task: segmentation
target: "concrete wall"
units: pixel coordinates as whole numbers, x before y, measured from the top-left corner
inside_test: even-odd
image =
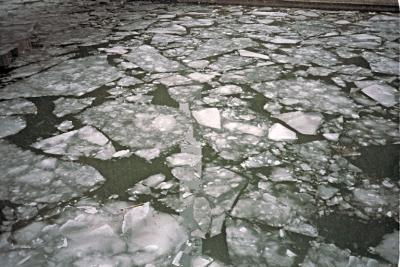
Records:
[[[231,4],[248,5],[267,6],[288,7],[311,8],[325,9],[342,10],[351,10],[374,11],[380,11],[399,12],[399,4],[397,0],[176,0],[179,2],[194,3]]]

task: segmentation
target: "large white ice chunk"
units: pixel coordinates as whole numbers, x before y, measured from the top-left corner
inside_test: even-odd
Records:
[[[179,223],[175,217],[171,215],[162,213],[156,211],[147,203],[139,207],[132,208],[125,214],[122,226],[122,232],[126,239],[127,239],[128,251],[136,256],[132,258],[134,265],[143,265],[154,262],[160,257],[175,253],[187,239],[187,235],[184,228]]]
[[[192,114],[198,123],[204,126],[219,129],[221,128],[221,118],[219,110],[216,108],[207,108],[207,109],[192,111]]]
[[[295,111],[297,112],[292,112],[284,113],[274,116],[278,119],[284,122],[291,127],[297,131],[303,134],[308,135],[315,135],[322,121],[322,115],[321,115],[317,113],[306,113],[299,111]]]
[[[295,140],[297,139],[296,133],[285,127],[279,123],[274,123],[269,130],[268,134],[268,138],[275,141]]]
[[[396,105],[398,102],[398,93],[396,89],[390,86],[377,84],[373,84],[362,89],[363,94],[364,93],[381,104],[386,107],[390,107]]]

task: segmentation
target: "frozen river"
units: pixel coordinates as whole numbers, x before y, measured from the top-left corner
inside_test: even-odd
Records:
[[[16,58],[0,75],[0,266],[127,266],[188,266],[199,267],[238,266],[305,266],[310,267],[397,266],[399,254],[399,21],[399,14],[326,11],[259,7],[156,4],[145,2],[130,2],[120,5],[70,1],[15,1],[0,1],[2,27],[22,23],[33,24],[32,50]]]

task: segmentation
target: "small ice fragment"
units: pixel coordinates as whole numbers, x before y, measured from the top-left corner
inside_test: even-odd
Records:
[[[134,154],[139,157],[143,158],[148,161],[152,161],[150,160],[157,158],[160,154],[161,150],[157,148],[154,148],[150,149],[143,149],[135,151],[135,153]]]
[[[180,262],[182,257],[183,253],[182,251],[179,251],[172,262],[173,265],[176,266],[181,266]]]
[[[236,85],[227,85],[223,86],[213,89],[209,91],[209,94],[226,95],[240,94],[243,92],[242,88]]]
[[[192,73],[188,75],[189,78],[193,80],[197,81],[201,83],[211,82],[211,81],[216,75],[215,73],[211,73],[207,74],[201,73],[195,72],[197,73]]]
[[[245,50],[238,50],[238,51],[240,55],[241,56],[245,57],[249,57],[263,59],[268,60],[270,59],[269,56],[258,53],[253,52]]]
[[[324,133],[323,135],[327,140],[334,141],[338,141],[339,139],[340,134],[338,133]]]
[[[111,156],[114,158],[123,158],[128,157],[132,154],[129,149],[125,149],[127,150],[121,150],[116,152]]]
[[[297,39],[290,39],[281,37],[277,37],[269,41],[272,43],[277,44],[297,44],[301,41]]]
[[[198,123],[204,126],[219,129],[221,128],[221,119],[219,110],[216,108],[209,108],[201,110],[193,111],[192,110],[192,114]]]
[[[68,120],[64,121],[58,125],[56,126],[59,131],[65,132],[73,128],[74,127],[72,121]]]

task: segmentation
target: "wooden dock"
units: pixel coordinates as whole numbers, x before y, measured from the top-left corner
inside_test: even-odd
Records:
[[[185,3],[214,4],[226,4],[249,5],[260,6],[283,7],[292,7],[310,9],[319,9],[342,10],[376,11],[395,12],[399,12],[399,2],[396,0],[177,0],[178,2]]]

